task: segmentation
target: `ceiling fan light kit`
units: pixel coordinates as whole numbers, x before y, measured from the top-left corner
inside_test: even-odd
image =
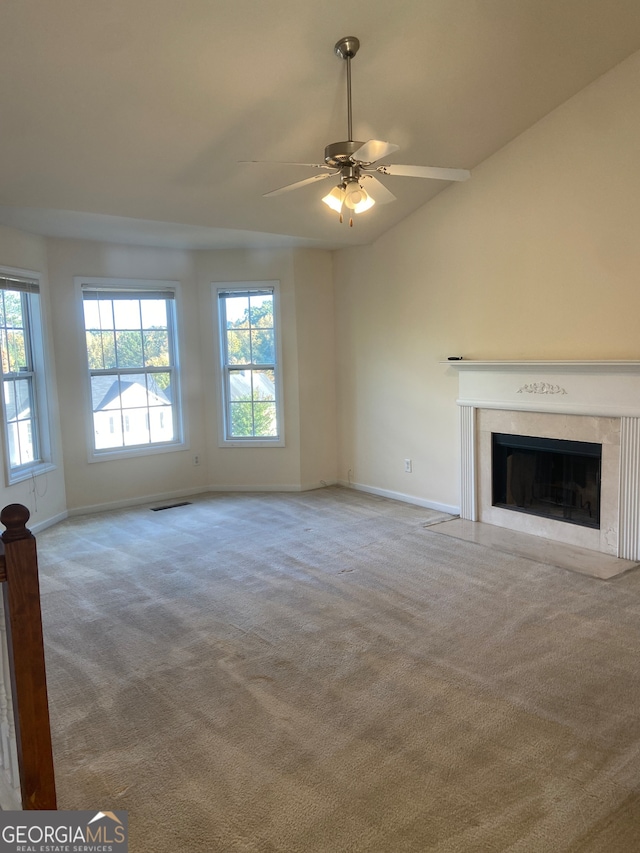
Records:
[[[381,205],[397,199],[374,174],[454,181],[465,181],[471,176],[468,170],[435,167],[388,164],[375,165],[399,149],[399,145],[379,140],[369,140],[364,143],[353,140],[352,125],[351,60],[358,52],[361,43],[355,36],[348,36],[340,39],[334,46],[334,53],[347,63],[347,109],[348,137],[346,141],[331,143],[325,147],[324,164],[291,163],[286,165],[304,166],[324,170],[320,173],[267,193],[265,197],[276,196],[319,180],[338,177],[339,183],[321,200],[339,214],[339,221],[343,222],[343,207],[349,211],[349,225],[353,225],[352,214],[359,214],[371,208],[376,202],[374,194]],[[367,184],[369,191],[363,186],[363,182]]]

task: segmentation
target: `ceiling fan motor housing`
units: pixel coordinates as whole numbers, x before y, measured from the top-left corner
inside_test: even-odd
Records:
[[[324,159],[326,164],[338,168],[353,163],[352,156],[358,149],[362,147],[364,143],[350,140],[351,141],[345,141],[333,143],[325,147],[325,154]]]

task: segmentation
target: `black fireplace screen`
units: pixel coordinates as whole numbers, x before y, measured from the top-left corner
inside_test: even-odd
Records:
[[[600,491],[602,444],[493,433],[492,438],[492,503],[496,506],[594,528],[600,528]]]

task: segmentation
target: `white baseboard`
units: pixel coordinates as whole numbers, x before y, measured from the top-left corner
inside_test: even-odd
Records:
[[[460,507],[441,503],[390,490],[382,489],[370,486],[364,484],[339,480],[338,484],[345,487],[379,496],[412,504],[454,515],[460,515]]]
[[[212,492],[297,492],[308,491],[336,485],[435,510],[454,515],[459,515],[460,507],[445,504],[390,490],[378,488],[364,484],[339,480],[311,482],[300,484],[251,484],[247,485],[229,484],[218,484],[173,491],[74,508],[39,523],[30,528],[34,534],[70,517],[121,509]]]
[[[74,508],[68,511],[68,515],[72,517],[126,508],[146,504],[186,497],[211,491],[210,487],[194,487],[187,489],[177,490],[139,497]]]
[[[209,486],[207,490],[211,492],[296,492],[301,490],[299,485],[295,484],[283,484],[263,485],[249,484],[245,485],[231,484],[217,484]]]
[[[27,524],[28,529],[35,535],[44,530],[62,521],[66,520],[69,516],[69,512],[64,511],[48,519],[44,520],[32,525]]]
[[[53,521],[41,523],[41,529],[64,518],[115,510],[136,506],[211,492],[297,492],[317,489],[336,484],[335,480],[331,482],[319,481],[319,482],[300,484],[273,484],[269,485],[259,484],[240,485],[236,484],[218,484],[179,490],[103,503],[74,508]]]
[[[247,485],[229,484],[222,484],[210,485],[207,490],[213,492],[298,492],[314,490],[337,484],[336,480],[330,481],[321,481],[298,484],[274,484],[266,485],[262,484],[258,485],[252,484]]]

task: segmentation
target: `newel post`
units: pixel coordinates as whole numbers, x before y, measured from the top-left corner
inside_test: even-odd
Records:
[[[19,504],[11,504],[0,511],[0,521],[6,528],[1,537],[4,546],[6,579],[3,590],[15,725],[22,800],[22,808],[26,810],[56,810],[56,797],[46,679],[37,561],[36,540],[26,526],[30,514],[27,508]]]

